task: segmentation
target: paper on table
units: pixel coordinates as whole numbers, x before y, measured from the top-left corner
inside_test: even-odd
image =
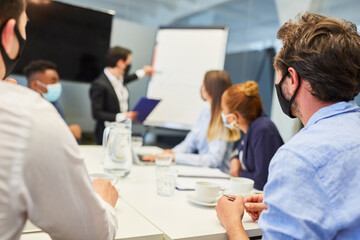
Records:
[[[230,176],[227,174],[220,171],[219,169],[199,167],[197,168],[191,167],[193,168],[182,168],[178,169],[178,176],[176,188],[179,190],[194,190],[195,188],[195,183],[199,181],[204,181],[213,182],[220,185],[222,188],[227,189],[229,188],[229,182]]]
[[[215,168],[211,168],[200,167],[196,168],[182,168],[178,170],[178,176],[181,177],[187,177],[206,178],[213,178],[226,179],[230,179],[230,175],[227,174],[222,172],[219,169]]]

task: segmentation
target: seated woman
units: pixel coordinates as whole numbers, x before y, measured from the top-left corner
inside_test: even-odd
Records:
[[[229,161],[231,152],[234,146],[233,141],[239,140],[240,132],[236,129],[229,129],[225,128],[221,118],[221,97],[224,91],[231,86],[231,80],[229,75],[224,71],[208,71],[205,75],[203,84],[201,88],[201,96],[204,100],[209,102],[210,106],[205,107],[201,112],[196,122],[193,126],[191,130],[183,141],[172,149],[165,150],[173,155],[173,161],[179,164],[217,168],[225,172],[229,172]],[[155,156],[153,155],[143,156],[143,161],[155,161]]]
[[[230,175],[235,176],[246,177],[254,180],[254,187],[259,190],[263,190],[264,185],[267,181],[269,164],[273,156],[279,147],[283,145],[283,141],[275,125],[266,115],[263,111],[262,104],[258,90],[257,82],[249,81],[243,84],[238,84],[231,87],[224,92],[221,103],[223,121],[227,127],[240,129],[244,134],[238,146],[238,154],[232,157],[230,161]]]

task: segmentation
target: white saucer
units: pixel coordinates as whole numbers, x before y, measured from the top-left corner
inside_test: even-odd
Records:
[[[197,200],[196,197],[195,193],[193,191],[191,194],[190,192],[187,196],[188,200],[196,204],[198,204],[204,206],[210,206],[212,207],[217,205],[217,201],[210,203],[202,202]]]
[[[96,179],[99,178],[110,181],[111,184],[114,185],[115,185],[117,181],[116,177],[110,174],[106,173],[92,173],[94,174],[89,174],[91,181]]]

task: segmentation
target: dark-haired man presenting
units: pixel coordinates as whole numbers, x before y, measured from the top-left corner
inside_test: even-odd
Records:
[[[0,81],[0,238],[6,240],[19,239],[27,218],[44,231],[49,234],[51,238],[60,240],[71,239],[83,240],[114,239],[117,228],[117,220],[114,208],[118,195],[114,187],[107,181],[99,179],[94,181],[92,186],[90,181],[76,142],[67,126],[53,107],[37,93],[26,88],[2,81]],[[0,0],[0,79],[4,79],[10,74],[20,55],[25,43],[26,35],[25,28],[27,20],[25,0]]]
[[[91,84],[90,95],[92,106],[92,113],[93,117],[96,121],[95,133],[97,145],[102,143],[104,127],[106,122],[122,121],[128,118],[134,120],[138,113],[128,110],[129,93],[125,85],[132,81],[153,73],[153,68],[150,66],[145,66],[141,69],[137,70],[134,74],[130,75],[128,74],[131,66],[132,56],[130,50],[118,46],[116,47],[110,48],[105,57],[106,63],[106,67],[101,75]]]
[[[305,127],[287,143],[277,151],[270,164],[268,181],[264,189],[264,195],[254,195],[245,199],[245,208],[254,220],[259,219],[259,225],[263,232],[263,239],[360,239],[360,208],[358,202],[360,194],[360,108],[353,100],[360,90],[360,38],[355,25],[347,21],[314,14],[306,13],[297,20],[285,23],[278,32],[278,38],[283,41],[283,46],[275,58],[274,65],[277,72],[276,87],[278,98],[283,111],[287,116],[300,118]],[[244,199],[238,195],[233,202],[224,197],[220,198],[216,208],[219,220],[226,229],[229,239],[248,239],[241,223],[244,209]]]

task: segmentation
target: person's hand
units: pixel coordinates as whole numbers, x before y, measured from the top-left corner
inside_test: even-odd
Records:
[[[128,111],[130,112],[126,112],[125,117],[131,119],[133,122],[135,120],[138,114],[138,112],[134,111]]]
[[[247,236],[243,228],[242,224],[242,220],[244,212],[244,200],[242,196],[236,196],[234,201],[229,200],[227,196],[222,196],[218,201],[216,208],[217,216],[219,220],[222,225],[226,230],[229,237],[229,239],[238,239],[234,236],[240,237],[238,236]],[[242,239],[244,238],[239,238]]]
[[[239,173],[242,169],[240,161],[238,158],[234,158],[230,160],[230,167],[229,171],[230,175],[234,177],[238,177],[239,175]]]
[[[262,211],[268,209],[268,208],[263,202],[263,194],[254,194],[245,198],[245,209],[246,211],[251,217],[254,221],[259,219],[259,217]]]
[[[149,66],[145,65],[147,66],[143,66],[143,69],[146,75],[152,75],[154,71],[153,67]]]
[[[116,203],[118,199],[118,193],[114,186],[107,180],[101,179],[100,178],[92,181],[93,187],[96,193],[100,195],[101,198],[113,207],[115,207]]]
[[[80,125],[76,124],[73,124],[69,125],[69,128],[72,133],[76,139],[81,139],[82,135],[82,131]]]
[[[143,162],[144,161],[147,161],[154,162],[156,158],[156,156],[152,154],[153,155],[147,155],[142,157]],[[172,154],[172,161],[174,161],[175,157],[175,153],[171,151],[173,150],[169,149],[165,149],[162,153]]]
[[[11,78],[6,78],[5,81],[10,83],[17,84],[17,81],[15,79]]]
[[[144,161],[154,162],[155,160],[155,155],[145,155],[147,156],[143,156],[142,159]]]

